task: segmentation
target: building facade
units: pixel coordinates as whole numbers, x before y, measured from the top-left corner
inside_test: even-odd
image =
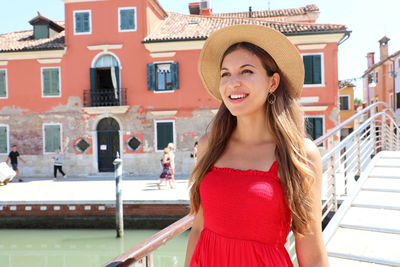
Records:
[[[400,105],[399,70],[399,66],[400,50],[394,53],[389,55],[389,51],[388,42],[391,40],[385,36],[379,40],[380,50],[380,56],[379,61],[375,63],[375,56],[374,52],[367,53],[367,69],[363,75],[363,93],[364,103],[367,105],[380,101],[387,103],[395,110],[398,117],[400,116]]]
[[[340,123],[344,122],[345,121],[355,114],[354,95],[354,89],[355,85],[349,82],[343,81],[339,81],[339,97],[340,119]],[[341,129],[340,136],[341,140],[351,133],[354,129],[354,122],[349,122],[351,123],[347,124],[345,128]]]
[[[209,35],[219,28],[237,24],[257,24],[273,28],[284,33],[302,54],[306,72],[304,88],[300,99],[306,115],[307,131],[312,138],[318,137],[339,123],[338,92],[338,68],[337,61],[338,45],[350,35],[344,25],[315,23],[320,10],[313,5],[300,8],[286,9],[279,12],[265,11],[213,14],[208,2],[189,3],[190,15],[164,11],[156,0],[119,0],[107,1],[63,0],[65,7],[65,22],[54,21],[40,14],[31,20],[32,29],[26,31],[0,34],[0,152],[5,158],[12,144],[16,144],[27,163],[20,166],[24,176],[51,176],[51,155],[59,148],[63,153],[65,169],[72,176],[95,176],[113,170],[113,161],[117,153],[123,158],[123,168],[125,176],[148,175],[159,175],[161,152],[170,141],[176,146],[176,170],[179,175],[191,172],[192,164],[190,155],[195,141],[206,132],[208,126],[220,104],[206,92],[197,73],[198,60],[202,46]]]

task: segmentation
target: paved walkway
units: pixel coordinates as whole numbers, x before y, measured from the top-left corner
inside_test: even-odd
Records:
[[[115,181],[113,177],[103,177],[69,178],[60,178],[55,181],[49,178],[23,178],[24,182],[19,182],[15,179],[6,186],[0,186],[0,205],[15,204],[61,204],[72,203],[77,204],[82,203],[103,204],[115,203]],[[155,177],[124,177],[122,183],[123,197],[124,203],[129,204],[150,203],[177,204],[188,203],[189,199],[187,185],[187,176],[177,176],[175,181],[176,189],[170,189],[167,183],[163,184],[159,190],[156,185],[159,180]]]

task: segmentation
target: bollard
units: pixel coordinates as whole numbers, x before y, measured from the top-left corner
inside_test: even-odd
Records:
[[[123,207],[122,194],[122,190],[120,187],[120,183],[122,179],[122,161],[119,156],[119,153],[117,152],[116,158],[113,163],[115,168],[114,170],[114,174],[116,182],[116,227],[117,237],[122,237],[124,233],[123,220]]]

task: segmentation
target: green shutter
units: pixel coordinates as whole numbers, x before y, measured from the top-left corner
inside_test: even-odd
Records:
[[[83,22],[83,32],[90,32],[90,28],[89,13],[87,12],[83,13],[82,12]]]
[[[314,118],[314,123],[315,135],[315,139],[316,139],[323,135],[323,131],[322,118]]]
[[[154,64],[147,64],[147,86],[148,90],[155,90],[156,88],[156,65]]]
[[[80,33],[86,32],[90,32],[90,19],[89,12],[78,12],[80,13],[75,13],[75,32]]]
[[[173,142],[173,123],[171,122],[158,122],[157,125],[157,150],[163,150],[166,146],[167,148],[168,143]]]
[[[321,55],[313,55],[313,84],[321,84],[322,82],[322,77],[321,60]]]
[[[312,56],[303,56],[303,60],[305,71],[305,75],[304,84],[312,84],[313,82],[313,67]]]
[[[179,89],[179,66],[178,62],[174,63],[171,63],[172,82],[172,89]]]
[[[96,68],[90,68],[90,89],[92,92],[96,91]]]
[[[61,136],[60,130],[60,126],[58,125],[45,125],[45,152],[53,152],[56,150],[61,148],[60,139],[60,134]]]
[[[7,127],[1,126],[0,129],[0,153],[7,153],[8,151],[7,146],[8,144],[7,139]]]
[[[0,97],[5,97],[7,96],[7,92],[6,75],[6,70],[0,70]]]
[[[75,13],[75,32],[77,32],[78,33],[83,31],[82,26],[83,28],[83,25],[82,18],[80,13]]]
[[[34,25],[34,39],[50,38],[49,37],[49,26],[47,25]]]
[[[51,69],[44,69],[42,70],[43,80],[43,95],[46,96],[56,96],[60,95],[59,80],[59,69],[53,68],[49,68]]]

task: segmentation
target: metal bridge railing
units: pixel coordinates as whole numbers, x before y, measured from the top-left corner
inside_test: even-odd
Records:
[[[400,150],[400,133],[399,124],[393,111],[388,104],[381,102],[377,102],[365,108],[327,133],[313,142],[317,145],[324,143],[326,149],[323,153],[322,158],[323,175],[322,192],[322,221],[329,215],[327,214],[336,212],[339,204],[338,199],[346,197],[355,184],[362,171],[365,169],[372,157],[378,152],[384,150]],[[152,259],[153,252],[168,241],[191,227],[193,222],[193,216],[188,215],[131,249],[102,266],[104,267],[129,266],[134,263],[138,266],[149,267],[153,266]],[[292,261],[296,262],[295,244],[293,232],[290,232],[286,246],[291,256]],[[340,130],[344,128],[354,121],[354,131],[342,140],[340,142]],[[382,112],[376,112],[376,107],[381,107]]]

